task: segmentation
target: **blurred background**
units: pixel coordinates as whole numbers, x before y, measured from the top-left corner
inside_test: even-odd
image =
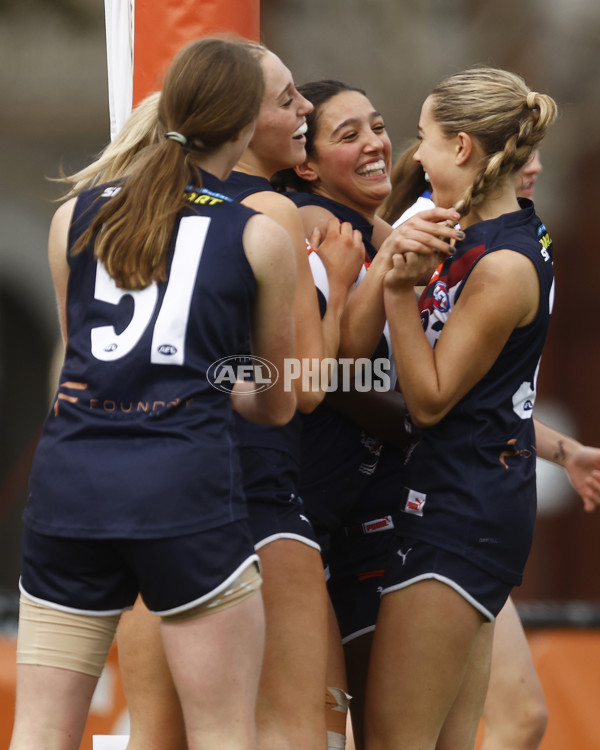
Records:
[[[538,384],[537,416],[588,444],[600,446],[600,358],[595,321],[595,282],[600,276],[597,218],[600,204],[600,5],[597,0],[350,0],[261,0],[261,40],[285,61],[299,84],[317,78],[338,78],[365,89],[376,108],[383,112],[396,154],[415,135],[421,103],[439,78],[478,62],[520,72],[532,88],[552,95],[559,103],[560,117],[540,149],[544,170],[536,188],[536,206],[554,239],[557,289],[555,310]],[[83,168],[107,144],[110,136],[104,0],[0,0],[0,87],[5,101],[0,110],[0,744],[8,744],[14,703],[15,643],[21,526],[30,462],[55,386],[56,362],[60,349],[55,300],[46,257],[48,226],[63,187],[50,179]],[[600,512],[584,514],[562,471],[539,460],[539,519],[524,582],[515,594],[549,706],[551,721],[543,750],[598,750],[600,737],[595,716],[600,688],[597,664],[600,657],[600,588],[599,563]],[[93,735],[128,733],[127,713],[113,650],[95,693],[83,748],[91,747]],[[200,0],[180,0],[182,7]]]
[[[396,153],[415,135],[421,103],[440,77],[475,63],[493,64],[522,74],[531,88],[551,94],[559,104],[561,117],[540,149],[544,170],[536,189],[536,206],[554,239],[557,288],[555,312],[539,381],[538,416],[589,444],[600,445],[600,359],[595,321],[595,282],[600,276],[597,218],[600,201],[600,3],[592,0],[393,0],[261,0],[261,40],[282,58],[300,83],[316,78],[339,78],[365,89],[376,107],[384,114]],[[51,364],[59,342],[55,305],[46,256],[47,228],[62,187],[48,179],[84,167],[109,140],[109,123],[104,6],[102,0],[0,0],[0,89],[4,92],[0,120],[0,587],[10,602],[15,595],[18,581],[21,522],[31,455],[54,388]],[[600,513],[585,515],[561,472],[540,464],[540,513],[534,545],[523,586],[514,593],[517,600],[600,601],[599,557]]]

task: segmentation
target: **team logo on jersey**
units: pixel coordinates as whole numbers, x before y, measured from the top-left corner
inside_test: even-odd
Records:
[[[406,513],[422,517],[424,513],[424,508],[426,501],[427,495],[423,493],[407,488],[405,488],[406,498],[403,510]]]
[[[61,382],[59,388],[53,408],[54,416],[58,416],[60,412],[60,403],[65,402],[75,404],[79,402],[79,397],[75,395],[63,392],[62,389],[78,392],[82,392],[88,389],[88,384],[86,383],[74,381],[67,381],[65,382]]]
[[[447,312],[450,306],[450,303],[447,284],[442,281],[438,281],[435,285],[432,293],[434,305],[436,308],[442,312]]]
[[[499,461],[503,465],[505,469],[510,469],[508,462],[507,464],[507,459],[515,458],[520,459],[529,459],[535,455],[535,447],[532,445],[526,448],[521,448],[517,447],[517,438],[512,438],[507,441],[505,448],[501,453],[499,457]]]
[[[211,364],[207,371],[206,377],[210,384],[217,390],[230,394],[233,390],[237,381],[243,381],[248,383],[240,393],[255,393],[265,391],[273,387],[279,379],[279,373],[275,365],[266,359],[251,355],[235,355],[222,358]]]

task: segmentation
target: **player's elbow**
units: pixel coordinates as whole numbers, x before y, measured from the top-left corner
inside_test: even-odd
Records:
[[[297,408],[297,398],[293,389],[284,393],[265,409],[265,419],[264,423],[274,426],[283,426],[289,423],[294,416]]]
[[[300,390],[297,394],[297,409],[303,414],[310,414],[324,401],[325,391],[321,390],[315,391],[306,389],[308,390]]]
[[[417,427],[422,428],[429,428],[434,426],[440,422],[447,413],[448,409],[444,409],[437,407],[434,403],[427,404],[423,403],[421,404],[412,404],[408,409],[412,423]]]

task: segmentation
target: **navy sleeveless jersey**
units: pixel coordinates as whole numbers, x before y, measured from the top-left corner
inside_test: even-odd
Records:
[[[381,448],[380,442],[356,424],[323,402],[310,414],[302,415],[303,426],[301,476],[301,493],[306,497],[309,491],[337,480],[346,479],[357,471],[364,476],[370,476],[375,469]],[[373,226],[367,219],[352,209],[329,198],[312,193],[292,192],[288,196],[298,207],[313,205],[326,209],[342,222],[348,222],[361,233],[367,254],[371,260],[377,251],[372,243]],[[327,275],[323,264],[316,254],[312,253],[310,258],[316,257],[311,266],[323,313],[326,308],[328,289]],[[388,335],[382,337],[372,358],[391,360],[391,348]],[[363,269],[359,279],[365,274]]]
[[[29,501],[23,519],[36,532],[72,537],[105,538],[154,538],[192,533],[246,517],[230,396],[212,386],[206,376],[212,362],[239,351],[247,341],[250,315],[256,289],[255,279],[242,245],[243,228],[254,212],[224,197],[221,182],[203,172],[204,188],[187,190],[188,203],[178,216],[168,259],[168,280],[136,291],[119,289],[89,248],[68,259],[70,267],[67,296],[68,344],[56,399],[46,421],[31,472]],[[89,224],[98,207],[120,187],[103,186],[81,194],[76,204],[69,236],[69,248]]]
[[[285,451],[298,463],[300,454],[300,443],[301,423],[299,412],[284,426],[278,427],[257,424],[249,421],[236,412],[235,417],[236,428],[239,442],[241,447],[264,448],[270,448]],[[223,184],[223,189],[226,195],[238,202],[255,193],[274,190],[269,181],[265,178],[240,172],[234,170]],[[241,353],[250,354],[250,343],[248,339]]]
[[[466,239],[457,245],[457,253],[442,264],[423,293],[419,303],[424,328],[430,343],[434,346],[472,270],[482,257],[500,249],[509,249],[526,255],[535,265],[540,285],[540,305],[535,319],[529,324],[514,330],[490,370],[437,425],[422,430],[412,425],[412,432],[419,440],[406,466],[406,479],[397,526],[400,534],[424,540],[465,557],[490,573],[514,585],[519,585],[531,544],[536,512],[536,462],[535,433],[532,415],[539,364],[548,329],[554,294],[552,244],[545,227],[536,215],[531,201],[521,199],[521,210],[478,223],[466,229]]]
[[[367,254],[371,260],[376,255],[376,249],[372,243],[373,226],[367,219],[357,212],[350,208],[334,200],[327,197],[312,193],[304,192],[291,192],[286,195],[299,207],[306,206],[319,206],[329,211],[341,222],[347,222],[352,224],[353,228],[360,231]]]

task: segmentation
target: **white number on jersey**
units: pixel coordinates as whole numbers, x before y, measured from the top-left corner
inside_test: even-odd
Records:
[[[153,364],[184,365],[185,341],[191,303],[197,274],[211,218],[198,216],[189,216],[181,219],[166,291],[154,327],[150,359]],[[121,333],[117,334],[113,326],[102,326],[91,329],[91,350],[94,357],[102,361],[113,361],[124,357],[131,352],[138,343],[150,323],[156,307],[158,296],[158,288],[156,282],[141,290],[127,290],[118,288],[101,262],[97,262],[95,299],[117,305],[125,295],[130,295],[134,304],[134,311],[130,322]]]

